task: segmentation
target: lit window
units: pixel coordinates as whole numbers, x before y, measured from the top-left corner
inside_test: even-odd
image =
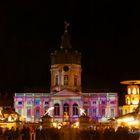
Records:
[[[40,105],[40,99],[36,99],[35,102],[36,105]]]
[[[60,115],[60,108],[58,103],[57,102],[54,106],[54,115]]]
[[[139,99],[137,98],[133,98],[132,103],[132,104],[137,105],[139,103]]]
[[[68,75],[64,75],[64,85],[68,85]]]
[[[136,88],[133,88],[133,89],[132,93],[135,94],[136,94]]]
[[[115,104],[117,102],[113,101],[110,101],[110,104]]]
[[[77,86],[77,75],[75,75],[74,78],[74,86]]]
[[[58,85],[58,75],[56,75],[55,80],[55,85]]]
[[[78,115],[78,106],[75,102],[73,105],[73,115]]]
[[[36,118],[39,119],[40,117],[40,109],[38,107],[36,110]]]
[[[69,113],[69,106],[66,102],[63,107],[63,112],[65,113],[66,111],[68,115]]]
[[[131,94],[131,90],[132,89],[128,88],[128,94]]]

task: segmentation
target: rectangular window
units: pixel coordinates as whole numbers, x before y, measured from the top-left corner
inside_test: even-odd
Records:
[[[46,105],[49,105],[49,102],[47,101],[46,100],[44,104]]]
[[[40,105],[40,99],[36,99],[35,101],[35,105]]]
[[[22,101],[18,101],[18,105],[22,105],[24,103]]]
[[[31,108],[27,108],[27,117],[31,117]]]
[[[68,75],[64,75],[64,85],[68,85]]]
[[[58,85],[58,75],[56,75],[55,80],[55,85]]]
[[[96,108],[93,108],[93,116],[96,116]]]
[[[106,101],[103,101],[100,103],[105,104],[106,104]]]
[[[48,107],[49,109],[49,102],[47,101],[44,102],[44,107],[46,108],[45,111]]]
[[[36,109],[36,118],[39,119],[40,117],[40,110],[38,109]]]
[[[75,75],[74,78],[74,86],[77,86],[77,75]]]
[[[115,104],[115,101],[110,101],[110,104]]]
[[[54,115],[60,115],[60,111],[59,104],[55,104],[54,107]]]

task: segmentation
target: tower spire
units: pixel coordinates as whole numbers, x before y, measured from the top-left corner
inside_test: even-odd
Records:
[[[67,30],[70,25],[67,21],[64,22],[65,26],[65,32],[67,32]]]
[[[70,24],[66,21],[64,23],[65,27],[64,25],[64,33],[62,37],[62,40],[60,48],[63,49],[68,50],[66,49],[71,49],[72,47],[70,41],[70,35],[68,33],[68,28]]]

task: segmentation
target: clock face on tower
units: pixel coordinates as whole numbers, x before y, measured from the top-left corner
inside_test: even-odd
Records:
[[[68,66],[64,66],[63,69],[65,72],[69,71],[69,67]]]

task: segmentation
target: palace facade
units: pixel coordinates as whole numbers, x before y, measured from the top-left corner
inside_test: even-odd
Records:
[[[26,122],[38,122],[43,115],[44,115],[46,111],[50,110],[49,115],[53,117],[53,119],[61,122],[68,118],[72,122],[76,121],[81,114],[81,109],[85,111],[85,114],[98,121],[104,121],[110,118],[114,118],[114,117],[118,116],[118,93],[109,93],[111,92],[105,93],[106,92],[100,93],[82,93],[81,80],[81,74],[82,70],[81,65],[81,54],[77,50],[73,50],[70,41],[70,37],[68,33],[67,28],[68,24],[66,24],[60,47],[60,49],[51,54],[51,66],[50,70],[51,74],[51,82],[50,93],[15,93],[14,99],[14,103],[15,111],[19,113],[23,118],[24,116]]]

